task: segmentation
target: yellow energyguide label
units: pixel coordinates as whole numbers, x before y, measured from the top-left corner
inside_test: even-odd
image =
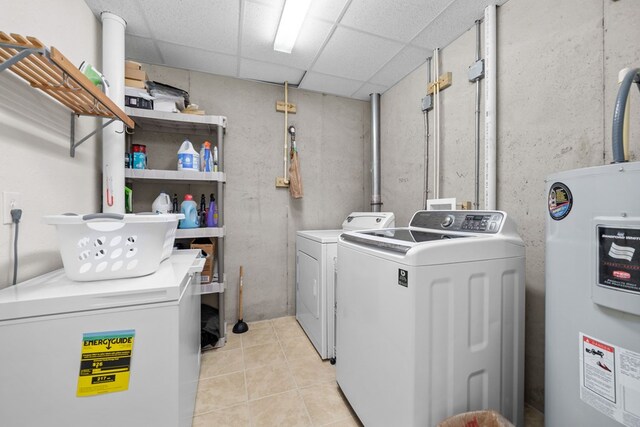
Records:
[[[77,396],[82,397],[115,392],[124,391],[128,389],[130,374],[130,368],[135,330],[123,330],[121,331],[95,332],[83,334],[81,358],[77,389]]]

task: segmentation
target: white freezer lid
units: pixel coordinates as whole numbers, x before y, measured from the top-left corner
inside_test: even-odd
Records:
[[[200,251],[196,250],[173,251],[172,256],[163,262],[155,273],[143,277],[87,282],[75,282],[67,278],[63,269],[57,270],[4,289],[0,291],[0,321],[33,317],[146,304],[163,303],[179,300],[182,291],[187,282],[186,278],[193,268]]]
[[[300,237],[309,239],[318,242],[322,244],[333,243],[337,243],[338,238],[345,230],[340,229],[338,230],[310,230],[298,231],[297,234]]]
[[[342,225],[343,230],[347,231],[356,230],[376,229],[381,228],[393,228],[395,225],[395,215],[391,212],[352,212],[345,220]]]

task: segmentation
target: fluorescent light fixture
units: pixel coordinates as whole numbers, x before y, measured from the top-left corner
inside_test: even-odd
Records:
[[[274,50],[286,53],[291,53],[309,8],[311,0],[286,0],[283,10],[274,42]]]

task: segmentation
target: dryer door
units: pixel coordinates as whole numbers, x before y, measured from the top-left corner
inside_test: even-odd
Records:
[[[323,339],[323,322],[325,322],[322,303],[323,299],[322,280],[322,250],[318,251],[317,258],[304,251],[297,249],[296,294],[296,318],[308,336],[315,347],[322,357],[323,349],[326,344]],[[321,249],[321,245],[317,243],[318,249]]]

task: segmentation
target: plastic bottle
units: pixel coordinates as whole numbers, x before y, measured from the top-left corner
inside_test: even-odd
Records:
[[[210,197],[210,201],[209,208],[207,212],[207,218],[206,223],[207,227],[217,227],[218,225],[218,214],[217,205],[213,194],[211,194]]]
[[[205,195],[201,194],[200,204],[199,215],[200,226],[205,228],[206,224],[206,216],[207,212],[206,211],[207,207]]]
[[[185,218],[179,221],[178,228],[186,229],[187,228],[197,228],[199,224],[198,223],[197,205],[193,198],[191,194],[186,194],[184,200],[181,205],[181,213],[185,215]]]
[[[174,194],[172,208],[172,213],[178,213],[179,211],[177,195],[175,192]]]
[[[177,169],[180,171],[199,171],[199,156],[198,152],[194,150],[192,143],[187,139],[185,139],[180,148],[178,152],[178,164]]]
[[[152,205],[152,212],[156,213],[165,214],[169,212],[172,207],[171,199],[169,195],[163,192],[162,191],[154,201]]]
[[[211,144],[209,141],[205,141],[201,147],[200,156],[200,170],[204,172],[213,172],[213,159],[211,151]]]
[[[213,170],[214,172],[218,172],[218,147],[216,146],[214,146],[213,151]]]

